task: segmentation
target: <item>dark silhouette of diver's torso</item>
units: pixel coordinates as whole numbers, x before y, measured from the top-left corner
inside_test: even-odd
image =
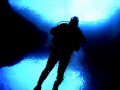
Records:
[[[62,24],[56,27],[52,28],[50,33],[55,36],[53,38],[52,40],[53,44],[53,52],[54,50],[56,54],[65,55],[63,54],[67,55],[72,54],[72,53],[74,50],[78,51],[80,47],[80,44],[85,42],[86,41],[82,39],[85,39],[82,34],[82,33],[79,28],[80,27],[72,27],[71,25],[67,24]]]

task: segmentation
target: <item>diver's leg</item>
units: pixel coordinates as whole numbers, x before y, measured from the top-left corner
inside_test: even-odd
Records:
[[[43,82],[47,77],[50,72],[53,68],[57,62],[58,60],[56,56],[54,56],[54,52],[53,54],[52,52],[47,62],[47,64],[40,77],[38,81],[38,83],[36,87],[35,86],[34,90],[41,90],[41,86]],[[40,89],[35,89],[38,88]]]
[[[64,75],[64,73],[66,69],[70,59],[70,55],[69,57],[67,57],[61,60],[59,60],[59,64],[58,71],[57,79],[54,84],[53,89],[54,90],[58,90],[59,85],[62,83]]]

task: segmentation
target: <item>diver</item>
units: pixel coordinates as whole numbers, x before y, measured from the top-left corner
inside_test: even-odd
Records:
[[[85,37],[83,35],[81,30],[78,26],[78,24],[79,20],[77,16],[75,16],[71,18],[70,22],[66,23],[62,23],[55,27],[51,29],[50,33],[54,36],[52,39],[52,43],[54,44],[50,46],[51,52],[51,53],[47,62],[47,64],[40,77],[38,81],[37,86],[33,89],[36,90],[41,90],[41,86],[43,82],[47,77],[52,69],[53,69],[55,65],[59,60],[59,64],[58,68],[56,81],[54,82],[53,89],[51,90],[58,90],[59,85],[62,83],[64,75],[64,73],[70,60],[72,54],[74,50],[78,52],[79,48],[80,50],[80,45],[85,43],[86,41]]]

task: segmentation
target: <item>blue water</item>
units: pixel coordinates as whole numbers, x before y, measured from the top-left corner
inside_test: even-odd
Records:
[[[78,16],[80,20],[81,24],[83,22],[95,21],[99,21],[97,20],[103,21],[109,18],[116,10],[116,8],[120,7],[120,0],[89,0],[58,0],[27,0],[9,0],[9,3],[17,9],[28,9],[34,12],[35,15],[38,15],[38,19],[40,15],[41,16],[43,20],[48,22],[51,23],[57,23],[62,20],[69,21],[69,19],[73,16]]]
[[[88,36],[93,36],[95,39],[96,38],[102,35],[105,31],[101,34],[97,31],[95,30],[101,30],[97,28],[102,28],[106,26],[104,25],[109,25],[107,21],[112,17],[113,19],[114,14],[116,11],[120,6],[120,0],[33,0],[9,0],[10,6],[11,4],[12,9],[19,13],[28,20],[32,22],[39,28],[42,30],[46,31],[49,33],[51,27],[56,26],[58,22],[63,21],[69,21],[72,16],[78,16],[80,21],[79,25],[83,30],[83,35],[84,33],[88,39],[90,37]],[[39,77],[46,64],[48,57],[44,60],[39,57],[39,58],[29,56],[31,58],[27,57],[20,62],[13,66],[7,67],[2,67],[0,70],[0,90],[33,90],[33,89],[37,83]],[[85,89],[83,88],[87,86],[87,83],[90,78],[90,77],[89,73],[84,71],[84,65],[78,65],[78,63],[82,61],[84,57],[84,51],[79,51],[78,53],[74,52],[75,56],[71,56],[71,61],[65,73],[65,78],[61,85],[59,86],[59,90],[83,90]],[[45,81],[42,86],[42,90],[51,90],[57,74],[57,72],[58,62],[48,77]],[[114,38],[118,36],[120,26],[119,25],[117,21],[114,21],[112,26],[110,30],[111,30],[112,33],[107,33],[105,34],[110,36],[110,38]],[[48,39],[52,36],[48,37],[47,43],[46,45],[49,43],[50,39]],[[118,21],[118,17],[114,17],[117,19]],[[94,36],[93,33],[95,33],[95,38]]]
[[[33,89],[37,84],[37,82],[42,71],[44,69],[47,62],[47,59],[42,60],[38,58],[32,57],[25,57],[21,62],[13,66],[7,67],[7,66],[0,69],[0,84],[1,82],[0,90],[33,90]],[[86,85],[85,77],[84,76],[83,77],[84,73],[82,70],[81,65],[80,67],[77,63],[79,59],[76,57],[78,57],[77,53],[76,56],[72,56],[71,59],[71,60],[66,70],[64,75],[64,79],[60,86],[59,85],[59,90],[83,90],[83,89]],[[44,82],[42,86],[42,90],[52,90],[53,85],[57,75],[57,70],[59,62],[58,62],[53,69],[47,78]],[[81,51],[78,53],[81,53],[81,60],[84,55],[85,54]],[[75,51],[74,54],[76,53]],[[76,58],[76,62],[75,60]]]

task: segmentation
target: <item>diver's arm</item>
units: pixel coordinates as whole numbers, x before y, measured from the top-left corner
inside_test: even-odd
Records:
[[[82,32],[82,28],[81,30],[78,26],[77,28],[79,35],[78,34],[80,41],[81,45],[82,44],[86,43],[86,39],[83,34]]]
[[[86,43],[86,39],[81,31],[80,30],[80,35],[81,33],[80,38],[81,44],[85,44]]]
[[[59,34],[64,33],[64,31],[67,26],[67,24],[61,24],[57,26],[52,28],[50,32],[52,35],[56,35]]]
[[[60,31],[58,27],[55,27],[51,29],[50,33],[53,35],[55,35],[59,33]]]
[[[57,26],[52,28],[50,32],[52,35],[55,35],[63,33],[65,29],[64,28],[68,25],[66,24],[61,24]]]

